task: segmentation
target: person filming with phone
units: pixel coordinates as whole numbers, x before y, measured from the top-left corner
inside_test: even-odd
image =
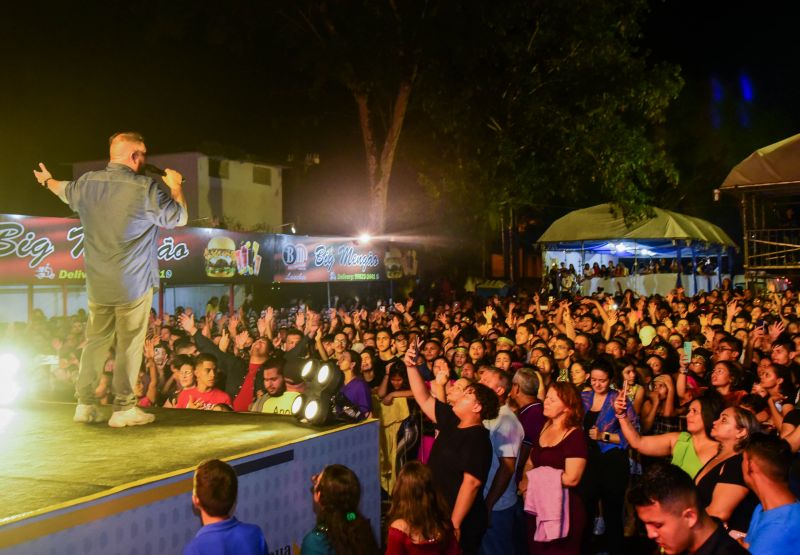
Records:
[[[629,465],[627,453],[628,441],[622,433],[615,412],[615,402],[618,397],[627,398],[629,384],[625,380],[621,391],[611,389],[612,384],[618,383],[619,379],[612,362],[603,358],[599,358],[590,365],[590,390],[581,393],[585,413],[584,428],[590,440],[588,461],[582,487],[590,523],[598,514],[598,503],[602,502],[602,515],[605,525],[605,534],[609,553],[622,553],[624,497],[629,477]],[[638,428],[638,421],[632,405],[628,404],[625,409],[628,420]],[[587,527],[588,535],[592,532],[591,527]]]
[[[415,400],[425,415],[433,421],[439,433],[433,446],[428,463],[433,475],[434,481],[446,500],[451,511],[451,520],[454,532],[465,554],[478,553],[488,522],[488,514],[484,498],[483,491],[492,463],[493,451],[489,433],[482,421],[496,418],[499,411],[499,402],[497,394],[485,385],[478,383],[467,386],[462,396],[452,406],[433,398],[417,367],[417,359],[421,341],[417,341],[406,352],[405,358],[410,386]]]

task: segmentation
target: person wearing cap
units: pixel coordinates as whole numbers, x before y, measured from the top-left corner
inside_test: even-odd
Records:
[[[496,344],[495,348],[496,352],[507,351],[511,351],[515,345],[513,340],[505,336],[501,336],[496,338]]]
[[[656,330],[653,326],[649,325],[643,325],[639,331],[639,338],[643,347],[649,347],[655,338],[657,334]]]

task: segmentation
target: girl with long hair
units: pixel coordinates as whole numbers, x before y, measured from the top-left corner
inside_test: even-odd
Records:
[[[400,470],[392,495],[392,502],[387,518],[389,525],[386,555],[410,555],[425,554],[458,555],[460,551],[452,527],[449,508],[444,498],[435,487],[431,470],[420,461],[410,461]]]
[[[726,406],[736,406],[739,402],[747,393],[747,392],[738,388],[742,379],[742,373],[739,367],[736,363],[729,361],[718,361],[714,366],[711,373],[710,382],[712,387],[714,387],[724,400]]]
[[[317,519],[315,528],[304,537],[301,550],[304,555],[375,555],[379,553],[379,548],[372,532],[369,521],[358,511],[361,494],[360,482],[354,472],[343,465],[334,464],[326,467],[319,474],[312,477],[312,495]]]
[[[718,519],[725,524],[728,529],[745,532],[749,525],[750,520],[758,500],[744,481],[742,474],[743,449],[751,435],[762,430],[753,413],[739,407],[729,407],[722,411],[718,419],[713,422],[711,435],[720,445],[719,451],[700,471],[694,478],[698,488],[698,497],[709,515]]]

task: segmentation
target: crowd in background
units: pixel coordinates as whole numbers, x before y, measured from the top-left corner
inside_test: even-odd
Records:
[[[136,391],[139,406],[289,414],[292,401],[305,390],[297,361],[312,357],[337,365],[343,376],[343,395],[359,419],[373,416],[381,420],[381,487],[392,504],[382,542],[390,553],[627,553],[636,539],[647,535],[670,553],[672,540],[658,531],[647,510],[682,503],[696,512],[693,529],[705,541],[741,541],[754,553],[793,553],[791,542],[779,543],[800,531],[796,493],[800,488],[800,468],[794,455],[800,447],[800,411],[795,411],[800,383],[800,303],[793,291],[755,293],[731,290],[727,281],[721,289],[688,298],[680,288],[666,296],[638,297],[630,291],[586,297],[546,298],[544,294],[397,301],[341,302],[335,308],[315,310],[301,302],[286,308],[244,306],[228,315],[225,300],[211,299],[202,315],[185,308],[160,318],[153,312]],[[58,359],[37,374],[42,396],[71,398],[83,340],[84,314],[68,318],[48,320],[37,314],[26,327],[10,326],[6,334],[24,341],[33,352]],[[367,553],[378,549],[337,520],[358,511],[321,511],[316,543],[308,552]],[[95,392],[100,403],[109,402],[112,353]],[[688,485],[662,467],[666,460],[690,478]],[[660,491],[658,483],[672,483],[672,491]],[[676,551],[696,552],[684,544]]]

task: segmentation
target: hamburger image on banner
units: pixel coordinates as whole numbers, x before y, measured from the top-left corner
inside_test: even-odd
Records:
[[[206,276],[213,278],[227,278],[234,277],[236,273],[236,247],[234,242],[231,238],[222,236],[223,237],[213,237],[209,242],[204,252]]]

